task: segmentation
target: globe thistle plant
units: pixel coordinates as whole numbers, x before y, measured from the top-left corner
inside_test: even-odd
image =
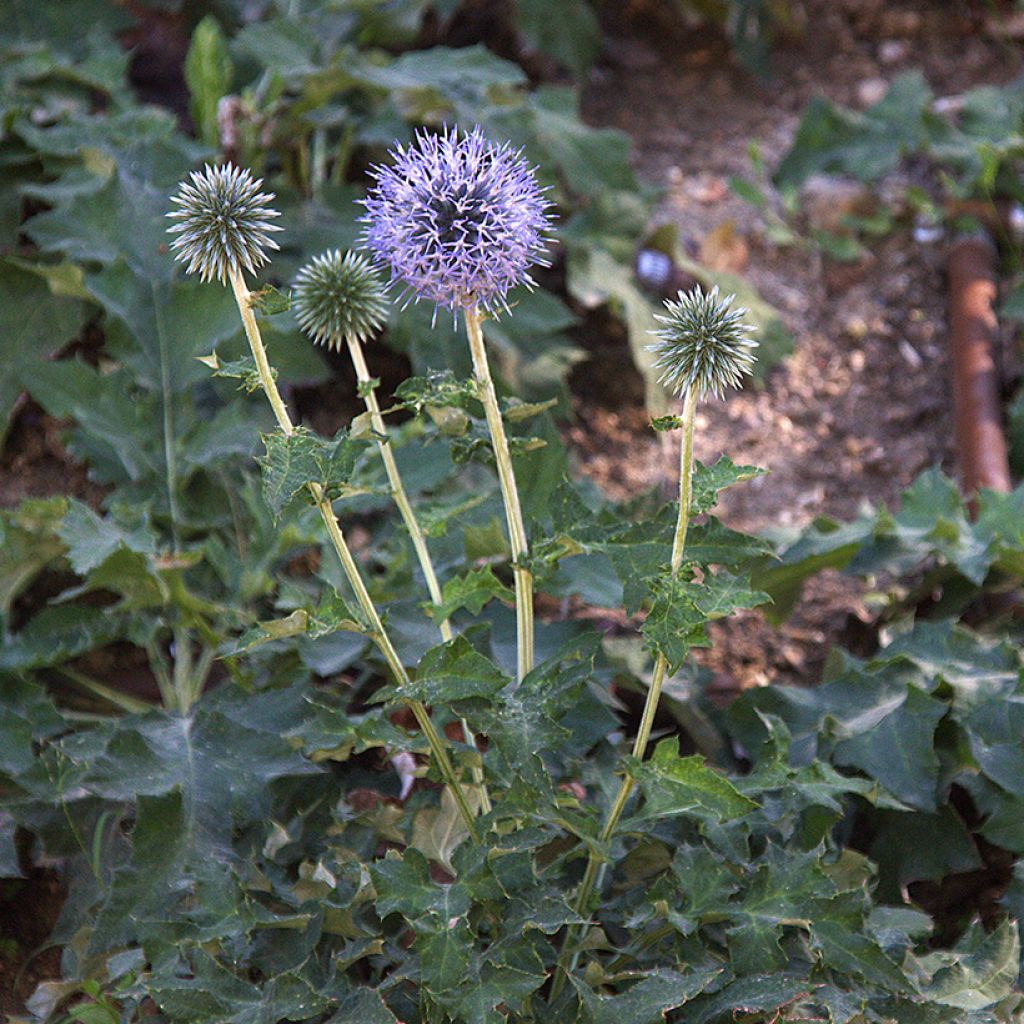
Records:
[[[550,226],[549,204],[521,152],[489,142],[478,127],[467,134],[454,129],[438,134],[419,133],[410,148],[396,147],[393,164],[373,169],[375,184],[367,197],[364,242],[377,259],[415,297],[464,314],[480,401],[483,405],[494,452],[513,558],[517,617],[517,675],[520,680],[534,667],[534,646],[532,577],[526,565],[529,549],[507,438],[484,346],[481,311],[508,310],[507,294],[516,284],[533,285],[529,272],[534,265],[544,265],[544,233]]]
[[[750,337],[753,327],[744,319],[747,310],[730,308],[734,297],[719,299],[717,287],[705,294],[696,288],[688,293],[679,292],[676,301],[665,301],[667,314],[656,318],[665,326],[654,333],[658,340],[649,347],[657,355],[655,366],[663,372],[659,382],[684,398],[681,426],[679,503],[669,568],[673,578],[681,571],[690,516],[692,493],[694,424],[697,401],[708,393],[721,396],[726,387],[734,386],[753,368],[755,343]],[[666,655],[658,653],[631,756],[641,761],[646,753],[668,667]],[[600,834],[600,847],[605,847],[612,839],[635,783],[628,773],[623,777]],[[597,853],[590,854],[574,907],[580,915],[585,913],[594,887],[601,882],[605,866]],[[576,962],[575,955],[562,958],[552,986],[552,1000],[559,994]],[[571,928],[564,949],[571,947],[574,932]]]
[[[263,179],[253,179],[250,171],[229,164],[215,167],[208,165],[201,171],[192,172],[190,181],[182,182],[177,193],[171,201],[178,207],[167,216],[180,222],[168,230],[178,236],[170,246],[177,251],[175,259],[185,263],[188,274],[198,272],[203,281],[217,278],[223,285],[232,273],[244,269],[252,273],[269,261],[265,249],[279,249],[270,233],[282,230],[272,222],[280,214],[269,206],[275,194],[260,191]]]
[[[758,344],[750,338],[752,328],[744,319],[748,310],[731,308],[734,295],[720,300],[717,285],[707,294],[696,288],[687,293],[679,291],[676,301],[665,301],[666,315],[657,315],[656,319],[665,326],[654,332],[658,340],[649,346],[655,357],[655,368],[661,371],[660,383],[679,396],[693,389],[699,398],[711,394],[721,397],[727,387],[736,387],[744,375],[750,373],[755,357],[753,351]]]
[[[335,250],[318,256],[301,268],[293,282],[293,307],[300,325],[315,343],[337,350],[347,346],[385,470],[392,496],[410,536],[435,609],[443,606],[443,595],[424,535],[402,480],[391,446],[362,345],[379,331],[387,318],[388,304],[384,283],[368,259],[360,254]],[[481,796],[481,806],[486,813],[492,808],[479,766],[473,768],[473,775]],[[443,642],[451,641],[453,634],[449,620],[442,617],[439,626]],[[475,747],[475,741],[467,723],[462,722],[467,743]]]
[[[349,339],[362,344],[379,331],[387,318],[389,305],[384,284],[368,258],[352,251],[342,254],[339,249],[321,254],[301,268],[293,282],[293,307],[301,327],[316,343],[336,350]]]
[[[180,222],[168,230],[178,235],[172,246],[189,273],[199,272],[202,279],[230,282],[261,383],[283,435],[289,439],[296,430],[279,391],[266,352],[253,307],[253,297],[242,275],[269,262],[264,248],[278,248],[267,232],[279,230],[271,221],[280,214],[269,206],[274,194],[260,191],[262,180],[253,179],[249,171],[229,165],[192,173],[190,181],[182,182],[172,201],[178,208],[167,215]],[[388,665],[399,689],[408,688],[412,681],[383,624],[342,531],[321,480],[309,480],[306,487],[321,516],[331,542],[377,646]],[[474,816],[453,767],[445,744],[421,701],[409,701],[410,708],[429,745],[471,836],[477,837]]]
[[[413,296],[452,310],[507,308],[506,295],[518,284],[532,285],[529,268],[544,263],[544,233],[550,226],[547,201],[521,151],[489,142],[478,127],[466,134],[454,129],[437,134],[419,133],[410,147],[396,146],[391,165],[376,167],[370,172],[376,183],[365,200],[365,246]]]

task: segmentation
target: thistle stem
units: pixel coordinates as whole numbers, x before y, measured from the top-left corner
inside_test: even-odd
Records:
[[[443,606],[442,592],[423,532],[419,524],[400,475],[376,396],[374,385],[366,363],[362,346],[358,338],[348,337],[346,341],[387,476],[391,494],[412,541],[435,610]],[[471,769],[473,779],[479,790],[483,812],[488,814],[492,807],[480,766],[474,764]],[[442,639],[447,644],[453,637],[452,628],[446,616],[438,623]],[[461,722],[466,743],[475,749],[477,741],[464,718]]]
[[[478,390],[478,396],[484,407],[486,419],[491,438],[506,516],[510,545],[512,550],[517,624],[517,678],[520,682],[532,669],[534,664],[533,577],[526,565],[529,552],[527,539],[509,447],[488,362],[482,331],[482,319],[478,309],[465,309],[465,320]]]
[[[400,691],[410,685],[410,678],[385,629],[336,518],[330,501],[319,482],[308,483],[308,488],[323,521],[329,537],[355,596],[370,627],[372,638],[386,662]],[[251,295],[239,270],[233,269],[229,276],[261,382],[281,430],[287,436],[291,436],[295,429],[274,379],[251,304]],[[435,728],[424,705],[418,701],[408,701],[416,721],[427,740],[442,776],[451,791],[471,837],[475,842],[479,841],[473,812],[457,778],[444,741]]]
[[[677,575],[681,566],[689,524],[692,498],[693,442],[697,390],[691,387],[686,394],[683,411],[683,434],[680,452],[679,506],[672,547],[670,570],[673,577]],[[640,723],[632,750],[632,757],[640,761],[645,755],[656,714],[668,665],[665,655],[659,653],[656,657],[650,686],[647,693]],[[578,914],[584,915],[595,887],[601,887],[606,865],[595,852],[591,852],[580,885],[574,907]],[[634,781],[627,773],[622,780],[599,837],[602,846],[611,841],[633,789]],[[575,969],[579,953],[574,951],[566,968],[565,959],[575,940],[575,929],[570,927],[552,986],[550,999],[554,1000],[561,992],[569,973]]]

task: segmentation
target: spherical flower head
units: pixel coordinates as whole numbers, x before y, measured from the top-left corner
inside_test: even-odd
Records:
[[[203,171],[192,172],[189,180],[181,183],[178,192],[171,200],[177,208],[166,216],[180,222],[167,230],[178,235],[171,247],[177,251],[175,258],[186,264],[187,273],[199,272],[202,280],[218,279],[224,284],[230,274],[239,272],[243,268],[251,273],[269,261],[264,249],[279,249],[269,233],[282,230],[271,222],[280,214],[268,206],[275,194],[260,191],[262,179],[253,179],[249,171],[229,164],[216,167],[206,166]]]
[[[388,303],[385,284],[368,259],[358,253],[333,250],[318,256],[301,268],[293,282],[293,307],[301,327],[316,343],[337,349],[347,338],[363,342],[380,330],[388,316]]]
[[[657,315],[656,319],[665,326],[653,333],[658,340],[647,347],[655,356],[655,368],[661,371],[660,383],[679,396],[696,387],[698,397],[713,394],[721,397],[727,387],[737,386],[745,374],[750,374],[755,358],[753,351],[758,344],[749,337],[754,328],[744,320],[748,310],[730,308],[735,296],[720,299],[717,286],[705,294],[698,286],[686,294],[679,290],[676,301],[666,300],[665,305],[667,315]]]
[[[529,269],[544,264],[545,232],[550,226],[549,205],[521,151],[490,143],[478,128],[467,134],[455,129],[438,134],[419,133],[409,148],[398,147],[392,152],[393,164],[372,169],[375,182],[366,199],[364,244],[381,264],[415,296],[453,310],[481,307],[493,312],[500,306],[507,309],[506,293],[517,284],[532,286]]]

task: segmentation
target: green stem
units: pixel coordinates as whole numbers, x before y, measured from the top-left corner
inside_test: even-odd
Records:
[[[435,611],[443,606],[442,592],[425,538],[401,478],[376,396],[373,382],[366,363],[362,346],[358,338],[348,337],[346,341],[357,378],[389,483],[391,494],[412,541]],[[483,813],[489,813],[492,807],[481,767],[474,764],[471,769],[473,779],[479,790]],[[446,616],[438,623],[443,642],[451,641],[454,633]],[[477,741],[464,718],[461,722],[467,744],[475,749]]]
[[[385,629],[334,514],[333,508],[320,483],[310,481],[308,488],[323,521],[329,537],[355,596],[369,624],[373,640],[387,663],[399,689],[407,688],[412,682]],[[295,429],[275,382],[251,305],[251,297],[240,271],[236,269],[230,273],[230,279],[262,385],[281,430],[287,436],[291,436]],[[429,745],[442,776],[451,791],[472,839],[479,842],[474,815],[456,775],[444,742],[436,730],[424,705],[418,701],[409,701],[409,706]]]
[[[478,390],[478,396],[484,407],[486,419],[491,438],[506,516],[510,545],[512,551],[517,623],[517,677],[520,682],[532,669],[534,664],[534,628],[532,575],[526,565],[529,553],[528,544],[508,442],[488,362],[482,331],[482,319],[478,309],[465,309],[465,320]]]
[[[161,296],[154,294],[156,317],[157,340],[160,357],[162,404],[162,423],[164,439],[165,472],[173,548],[175,555],[180,551],[178,491],[175,451],[175,430],[168,343],[163,321]],[[191,703],[190,691],[191,648],[188,630],[179,622],[171,629],[174,648],[173,677],[173,700],[180,712],[186,714]],[[180,619],[181,615],[180,608],[175,615]]]
[[[679,509],[675,528],[670,566],[671,575],[676,576],[680,570],[688,529],[692,500],[693,440],[697,392],[692,387],[686,394],[683,412],[683,435],[680,451]],[[632,750],[633,759],[641,760],[645,755],[654,722],[667,669],[667,660],[660,652],[656,658],[651,683],[646,698],[640,724]],[[574,908],[580,916],[585,913],[595,887],[600,887],[606,865],[595,852],[591,852],[577,895]],[[605,846],[611,841],[633,789],[634,781],[627,773],[623,778],[600,834],[600,846]],[[565,960],[575,941],[575,929],[570,927],[552,986],[550,999],[554,1000],[560,993],[570,972],[575,969],[579,954],[574,952],[567,968]]]

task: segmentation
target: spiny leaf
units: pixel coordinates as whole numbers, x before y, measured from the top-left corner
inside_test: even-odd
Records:
[[[722,821],[739,817],[757,808],[758,804],[743,795],[722,775],[707,766],[700,756],[680,757],[677,737],[661,740],[649,761],[629,764],[629,772],[641,786],[644,796],[644,804],[636,816],[623,823],[622,829],[628,830],[631,822],[692,811]]]
[[[318,437],[306,428],[298,427],[289,436],[279,431],[264,436],[266,454],[259,459],[263,475],[263,494],[275,517],[279,517],[293,498],[311,483],[319,483],[328,495],[334,497],[341,493],[351,477],[356,462],[366,443],[350,438],[343,429],[330,442]]]

